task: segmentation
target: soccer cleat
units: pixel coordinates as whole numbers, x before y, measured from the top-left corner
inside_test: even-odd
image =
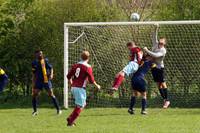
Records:
[[[170,101],[165,101],[163,107],[165,109],[167,109],[169,107],[170,103]]]
[[[32,116],[37,116],[38,114],[37,110],[36,112],[35,110],[32,114]]]
[[[57,115],[61,115],[62,114],[62,110],[57,110]]]
[[[70,127],[75,127],[77,125],[75,123],[71,124],[68,123],[67,126]]]
[[[141,113],[143,115],[147,115],[148,114],[146,110],[142,110]]]
[[[131,109],[128,109],[128,113],[131,115],[134,115],[135,114],[135,110]]]

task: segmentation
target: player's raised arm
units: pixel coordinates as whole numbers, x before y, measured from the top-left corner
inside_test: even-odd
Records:
[[[153,46],[152,47],[152,51],[156,50],[158,46],[158,42],[159,44],[158,39],[158,34],[159,28],[159,24],[155,24],[156,28],[155,26],[155,32],[154,30],[152,37],[153,35],[152,42]]]
[[[143,49],[146,53],[155,58],[163,57],[166,53],[166,50],[162,50],[158,52],[154,52],[147,49],[149,48],[145,47]]]

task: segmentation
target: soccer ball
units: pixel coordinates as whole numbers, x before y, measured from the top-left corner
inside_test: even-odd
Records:
[[[130,17],[131,20],[134,21],[139,21],[140,19],[140,15],[137,13],[132,13]]]

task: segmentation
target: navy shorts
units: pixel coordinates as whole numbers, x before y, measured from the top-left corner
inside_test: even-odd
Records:
[[[37,89],[42,90],[43,88],[47,90],[48,90],[52,89],[52,85],[51,81],[48,81],[48,83],[38,82],[36,82],[34,90],[35,89]]]
[[[160,83],[165,82],[165,77],[164,68],[154,68],[150,71],[152,72],[153,79],[155,82],[159,82]]]
[[[0,81],[0,92],[2,92],[6,85],[7,85],[8,81],[7,79]]]
[[[143,78],[137,77],[132,78],[132,79],[131,83],[132,81],[132,86],[133,90],[135,90],[141,92],[146,92],[147,88],[147,84],[145,80]]]

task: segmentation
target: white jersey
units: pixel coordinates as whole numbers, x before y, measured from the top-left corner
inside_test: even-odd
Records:
[[[158,43],[159,43],[157,39],[157,32],[155,32],[153,36],[153,44],[152,51],[148,50],[146,52],[151,56],[155,58],[155,62],[158,68],[164,68],[164,60],[166,53],[166,49],[164,47],[160,48],[158,47]]]
[[[163,48],[158,48],[153,51],[155,53],[150,55],[154,57],[155,57],[155,63],[156,63],[158,68],[164,68],[164,59],[166,54],[166,50],[163,46]]]

